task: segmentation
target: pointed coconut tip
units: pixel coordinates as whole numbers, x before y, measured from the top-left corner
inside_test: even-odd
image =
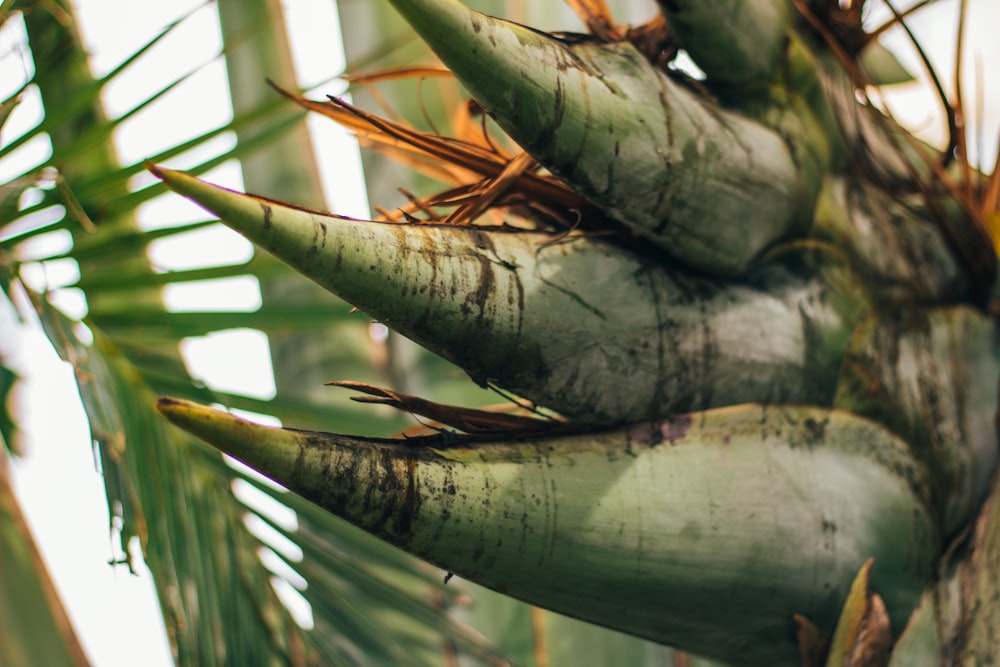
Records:
[[[186,400],[169,397],[160,397],[156,404],[157,410],[178,427],[202,440],[224,453],[234,457],[279,482],[286,484],[297,457],[307,443],[303,433],[264,425],[241,418],[222,410],[208,407]]]
[[[248,221],[262,216],[261,206],[251,196],[207,182],[185,172],[147,163],[146,167],[151,173],[162,181],[167,188],[180,195],[191,200],[207,211],[220,217],[224,223],[242,233],[248,234]]]
[[[343,435],[334,433],[293,429],[261,424],[220,409],[173,397],[160,397],[156,403],[157,410],[175,425],[221,451],[238,459],[284,484],[294,467],[302,463],[303,454],[308,450],[311,456],[334,450],[347,457],[356,456],[358,452],[369,453],[374,449],[397,456],[406,455],[416,450],[415,444],[422,441],[420,437],[405,440]]]
[[[875,583],[895,618],[906,619],[927,579],[936,549],[929,518],[912,485],[917,471],[903,444],[883,427],[845,413],[807,407],[743,405],[615,432],[579,433],[557,438],[484,443],[470,449],[432,449],[393,442],[267,427],[188,401],[165,398],[157,406],[170,420],[346,520],[448,570],[534,603],[666,643],[682,643],[725,660],[750,660],[757,664],[791,664],[797,652],[788,632],[793,610],[824,628],[831,627],[860,562],[874,555],[883,568]],[[847,503],[849,498],[865,498],[862,510]],[[830,526],[836,526],[836,548],[831,548]],[[682,607],[662,602],[683,599]],[[870,447],[882,453],[873,461]]]
[[[206,210],[220,217],[224,223],[254,240],[254,232],[267,226],[270,216],[268,209],[273,206],[279,206],[299,211],[304,209],[293,204],[275,201],[244,193],[205,181],[183,171],[169,169],[147,162],[146,167],[151,173],[162,181],[167,188],[193,201]]]
[[[724,109],[687,88],[650,63],[628,42],[605,44],[567,42],[525,26],[472,11],[456,0],[392,0],[392,4],[500,127],[531,156],[585,200],[656,245],[680,265],[723,277],[750,271],[760,253],[778,241],[799,236],[807,228],[825,164],[821,154],[814,155],[807,123],[790,114],[778,132],[748,115]],[[805,146],[801,161],[789,146]]]
[[[361,228],[372,228],[373,224],[306,208],[298,205],[238,191],[204,181],[188,173],[147,164],[149,171],[160,178],[169,189],[190,200],[219,218],[221,222],[323,287],[339,295],[338,283],[328,266],[339,262],[340,247],[347,240],[356,240],[355,245],[364,245],[370,241],[370,234],[358,233]]]
[[[212,408],[182,399],[170,397],[160,397],[156,404],[157,410],[175,425],[209,443],[227,453],[235,448],[227,444],[238,436],[248,436],[250,440],[259,437],[261,430],[277,430],[270,427],[254,423],[219,409]]]
[[[459,28],[465,25],[478,25],[475,18],[483,15],[468,8],[457,0],[390,0],[390,4],[401,14],[412,27],[422,34],[426,31],[432,34],[444,35],[445,30]]]
[[[212,185],[186,172],[167,168],[147,160],[144,165],[148,171],[163,182],[165,186],[177,193],[195,199],[197,195],[206,193],[211,190],[221,188],[221,186]]]
[[[200,421],[208,415],[220,414],[232,417],[227,413],[186,400],[173,397],[164,396],[158,398],[156,402],[156,409],[171,421],[180,426],[192,419]]]

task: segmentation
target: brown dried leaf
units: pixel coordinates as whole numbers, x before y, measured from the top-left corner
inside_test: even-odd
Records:
[[[511,160],[496,150],[460,140],[419,131],[401,122],[388,120],[362,110],[342,100],[333,99],[323,102],[310,100],[285,90],[272,83],[276,90],[304,108],[324,115],[355,132],[361,143],[387,154],[421,172],[457,186],[479,183],[483,178],[494,179],[509,172]],[[516,174],[504,188],[523,194],[544,206],[565,210],[585,210],[590,208],[589,204],[554,177],[532,173],[526,169],[514,168]]]
[[[802,667],[821,667],[822,659],[826,649],[827,640],[816,626],[808,618],[794,613],[793,618],[797,643],[799,648]]]
[[[345,75],[341,78],[351,85],[371,84],[388,81],[411,79],[422,79],[430,77],[440,77],[453,78],[452,72],[444,66],[415,66],[382,70],[370,73]]]
[[[584,23],[592,35],[600,40],[610,42],[622,41],[624,36],[615,21],[608,6],[604,0],[565,0],[567,5],[575,12]]]
[[[398,409],[428,418],[439,425],[445,425],[470,434],[499,433],[536,433],[566,426],[565,422],[481,409],[466,408],[441,404],[418,397],[361,382],[345,381],[335,381],[326,384],[363,392],[367,396],[356,396],[351,399],[359,402],[389,405]]]

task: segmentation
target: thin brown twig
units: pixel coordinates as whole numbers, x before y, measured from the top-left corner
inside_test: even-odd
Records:
[[[454,78],[453,72],[442,66],[413,66],[382,70],[377,72],[358,74],[345,74],[340,78],[351,85],[379,83],[385,81],[415,78],[440,77]]]
[[[982,60],[979,54],[975,54],[974,63],[975,85],[975,90],[980,92],[976,97],[975,122],[976,131],[977,163],[977,170],[982,175],[983,138],[982,131],[985,126],[984,121],[985,108],[984,110],[985,97],[982,93],[985,89]]]
[[[993,169],[986,186],[982,201],[983,212],[987,215],[1000,213],[1000,134],[998,134],[997,149],[996,159],[994,164]]]
[[[616,42],[624,40],[624,35],[618,27],[605,0],[565,0],[566,4],[576,13],[587,27],[591,34],[600,40],[610,42]]]
[[[793,0],[795,7],[811,26],[818,32],[841,65],[848,73],[855,86],[863,88],[871,83],[866,75],[857,66],[853,59],[845,50],[828,26],[815,14],[804,0]]]
[[[965,110],[962,77],[962,66],[964,50],[966,8],[967,4],[966,0],[960,0],[954,69],[955,91],[955,101],[953,106],[957,133],[956,144],[959,162],[962,172],[962,178],[961,185],[969,202],[974,201],[973,182],[968,147],[967,129],[965,123]]]
[[[876,40],[885,32],[898,24],[900,18],[905,18],[919,10],[938,1],[936,0],[921,0],[921,1],[899,13],[899,18],[895,17],[888,20],[874,30],[868,33],[865,38],[864,43],[866,45],[870,42]]]
[[[523,152],[510,160],[501,173],[487,182],[470,204],[456,210],[448,217],[447,222],[454,223],[464,222],[469,224],[490,207],[515,184],[516,180],[535,166],[535,160],[528,154]]]
[[[945,170],[950,156],[954,152],[957,133],[954,112],[930,61],[903,18],[890,1],[886,0],[886,4],[896,17],[897,22],[905,30],[921,58],[936,88],[948,117],[950,140],[946,155],[940,160],[934,159],[920,142],[908,133],[902,133],[903,138],[926,165],[933,171],[934,175],[968,215],[973,224],[967,228],[959,230],[936,201],[931,184],[923,180],[912,161],[901,153],[903,164],[913,182],[921,189],[926,205],[949,243],[974,278],[977,300],[985,299],[995,276],[997,259],[988,230],[983,207],[967,196]],[[888,136],[888,123],[894,120],[890,110],[886,108],[884,114],[879,112],[872,103],[868,92],[871,82],[844,50],[828,27],[813,13],[804,0],[793,0],[796,7],[803,16],[819,33],[848,73],[874,119]]]
[[[948,144],[941,157],[942,167],[947,167],[954,155],[958,142],[958,124],[954,107],[950,102],[942,84],[927,54],[906,22],[890,0],[885,0],[886,5],[898,20],[898,24],[906,33],[932,83],[941,103],[946,119],[949,137]]]
[[[535,606],[530,606],[530,614],[533,642],[533,656],[536,667],[549,667],[550,663],[549,658],[549,652],[547,648],[545,614],[546,612],[540,608]]]
[[[435,213],[431,207],[427,204],[425,200],[418,197],[404,188],[399,188],[399,192],[417,209],[428,217],[429,220],[436,221],[440,221],[440,216]]]
[[[445,161],[450,165],[482,176],[493,177],[500,175],[507,166],[508,160],[479,146],[462,141],[424,133],[365,112],[341,100],[332,99],[327,103],[314,102],[295,96],[291,97],[307,108],[319,111],[351,129],[378,133],[367,137],[370,141],[384,143],[414,153]],[[517,179],[517,188],[533,196],[571,208],[584,206],[583,200],[564,185],[552,178],[524,172]]]

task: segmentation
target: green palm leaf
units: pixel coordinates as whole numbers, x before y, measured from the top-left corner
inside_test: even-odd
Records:
[[[141,164],[119,165],[109,144],[112,131],[123,122],[173,89],[189,75],[168,83],[118,119],[108,120],[100,109],[100,92],[179,24],[170,25],[102,79],[91,78],[68,4],[51,9],[42,3],[24,3],[23,13],[36,70],[30,84],[40,89],[47,113],[44,122],[0,147],[6,155],[40,136],[50,139],[52,157],[17,176],[4,190],[5,217],[0,223],[0,246],[6,291],[23,288],[18,277],[29,244],[53,232],[72,234],[72,248],[31,257],[31,262],[76,261],[81,277],[68,285],[84,291],[89,314],[79,323],[50,306],[47,294],[32,295],[34,306],[59,353],[75,367],[94,440],[99,443],[108,501],[120,523],[123,543],[137,536],[155,580],[176,660],[181,664],[260,664],[351,663],[438,664],[444,637],[461,651],[489,663],[503,662],[496,650],[445,612],[459,592],[415,562],[306,504],[296,503],[298,528],[275,528],[304,552],[302,562],[276,556],[309,582],[303,598],[311,605],[315,632],[299,628],[271,585],[273,577],[257,554],[269,546],[248,530],[244,518],[257,513],[231,493],[233,483],[255,483],[198,443],[165,424],[152,408],[155,394],[167,392],[269,414],[294,422],[320,424],[334,418],[362,429],[397,430],[403,422],[391,417],[378,426],[343,396],[334,402],[283,395],[274,400],[208,390],[187,376],[176,347],[186,337],[251,325],[276,336],[329,328],[338,319],[338,341],[350,340],[367,331],[366,319],[349,315],[347,305],[318,292],[289,303],[266,304],[256,312],[169,312],[158,297],[161,287],[195,280],[247,276],[265,282],[291,273],[272,260],[257,257],[248,263],[158,274],[148,263],[151,243],[214,225],[208,220],[148,232],[135,225],[134,210],[163,192],[160,183],[131,190],[129,180],[143,168]],[[194,169],[202,172],[231,159],[258,154],[301,125],[301,113],[270,91],[267,97],[239,110],[231,121],[160,153],[155,159],[168,159],[205,146],[225,132],[236,132],[241,140],[219,154],[202,159]],[[341,343],[330,364],[337,372],[375,380],[364,347]],[[225,49],[230,58],[240,43],[255,45],[272,26],[258,22]],[[15,205],[22,191],[57,174],[49,165],[58,165],[57,186],[36,189],[33,204]],[[32,225],[31,216],[57,203],[65,206],[66,216]],[[288,495],[265,489],[279,503]],[[317,382],[318,393],[334,395]]]

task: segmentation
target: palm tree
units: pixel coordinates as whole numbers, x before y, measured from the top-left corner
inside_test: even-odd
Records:
[[[317,621],[313,632],[297,628],[272,593],[239,518],[244,511],[219,482],[242,475],[154,416],[151,393],[173,393],[158,406],[170,419],[350,522],[450,571],[545,608],[735,664],[980,664],[997,643],[994,504],[996,367],[990,297],[996,265],[988,225],[996,213],[1000,176],[985,177],[968,164],[960,101],[950,107],[954,145],[939,153],[911,138],[872,102],[873,87],[905,76],[862,26],[863,2],[661,3],[662,15],[636,28],[621,28],[601,2],[574,2],[591,34],[556,37],[470,12],[455,1],[392,2],[477,101],[453,107],[455,140],[333,100],[316,103],[285,89],[284,95],[355,130],[364,141],[446,184],[445,193],[409,195],[380,222],[360,222],[215,187],[184,173],[153,166],[159,178],[325,288],[460,367],[478,384],[519,396],[520,413],[454,407],[374,385],[378,372],[351,378],[364,399],[425,416],[434,430],[398,441],[269,428],[191,402],[218,402],[282,415],[287,423],[377,435],[397,427],[305,395],[267,404],[210,392],[187,381],[169,342],[240,318],[165,316],[151,288],[166,281],[138,261],[151,235],[135,231],[126,212],[156,191],[114,192],[140,165],[69,168],[81,135],[101,139],[93,95],[64,26],[45,12],[25,12],[34,58],[51,64],[37,85],[60,94],[83,129],[58,139],[59,118],[46,118],[66,187],[44,191],[85,213],[107,195],[101,229],[73,244],[90,304],[87,340],[40,296],[33,300],[54,341],[76,365],[109,480],[109,499],[122,503],[127,533],[142,535],[180,662],[439,662],[452,659],[544,661],[558,653],[539,613],[514,606],[519,631],[485,641],[461,622],[453,586],[292,495],[281,496],[300,516],[299,529],[283,531],[306,553],[299,568]],[[260,326],[351,327],[345,306],[312,292],[254,315]],[[281,117],[255,129],[255,121],[288,107],[256,101],[234,123],[242,153],[292,123]],[[113,249],[131,262],[105,301],[101,271],[85,262]],[[572,637],[596,637],[634,655],[655,658],[649,645],[576,625]],[[705,73],[699,81],[669,66],[681,45]],[[249,269],[265,279],[284,269],[262,254]],[[218,626],[245,632],[214,641]],[[438,71],[408,69],[396,75],[439,76]],[[4,241],[15,248],[35,228]]]

